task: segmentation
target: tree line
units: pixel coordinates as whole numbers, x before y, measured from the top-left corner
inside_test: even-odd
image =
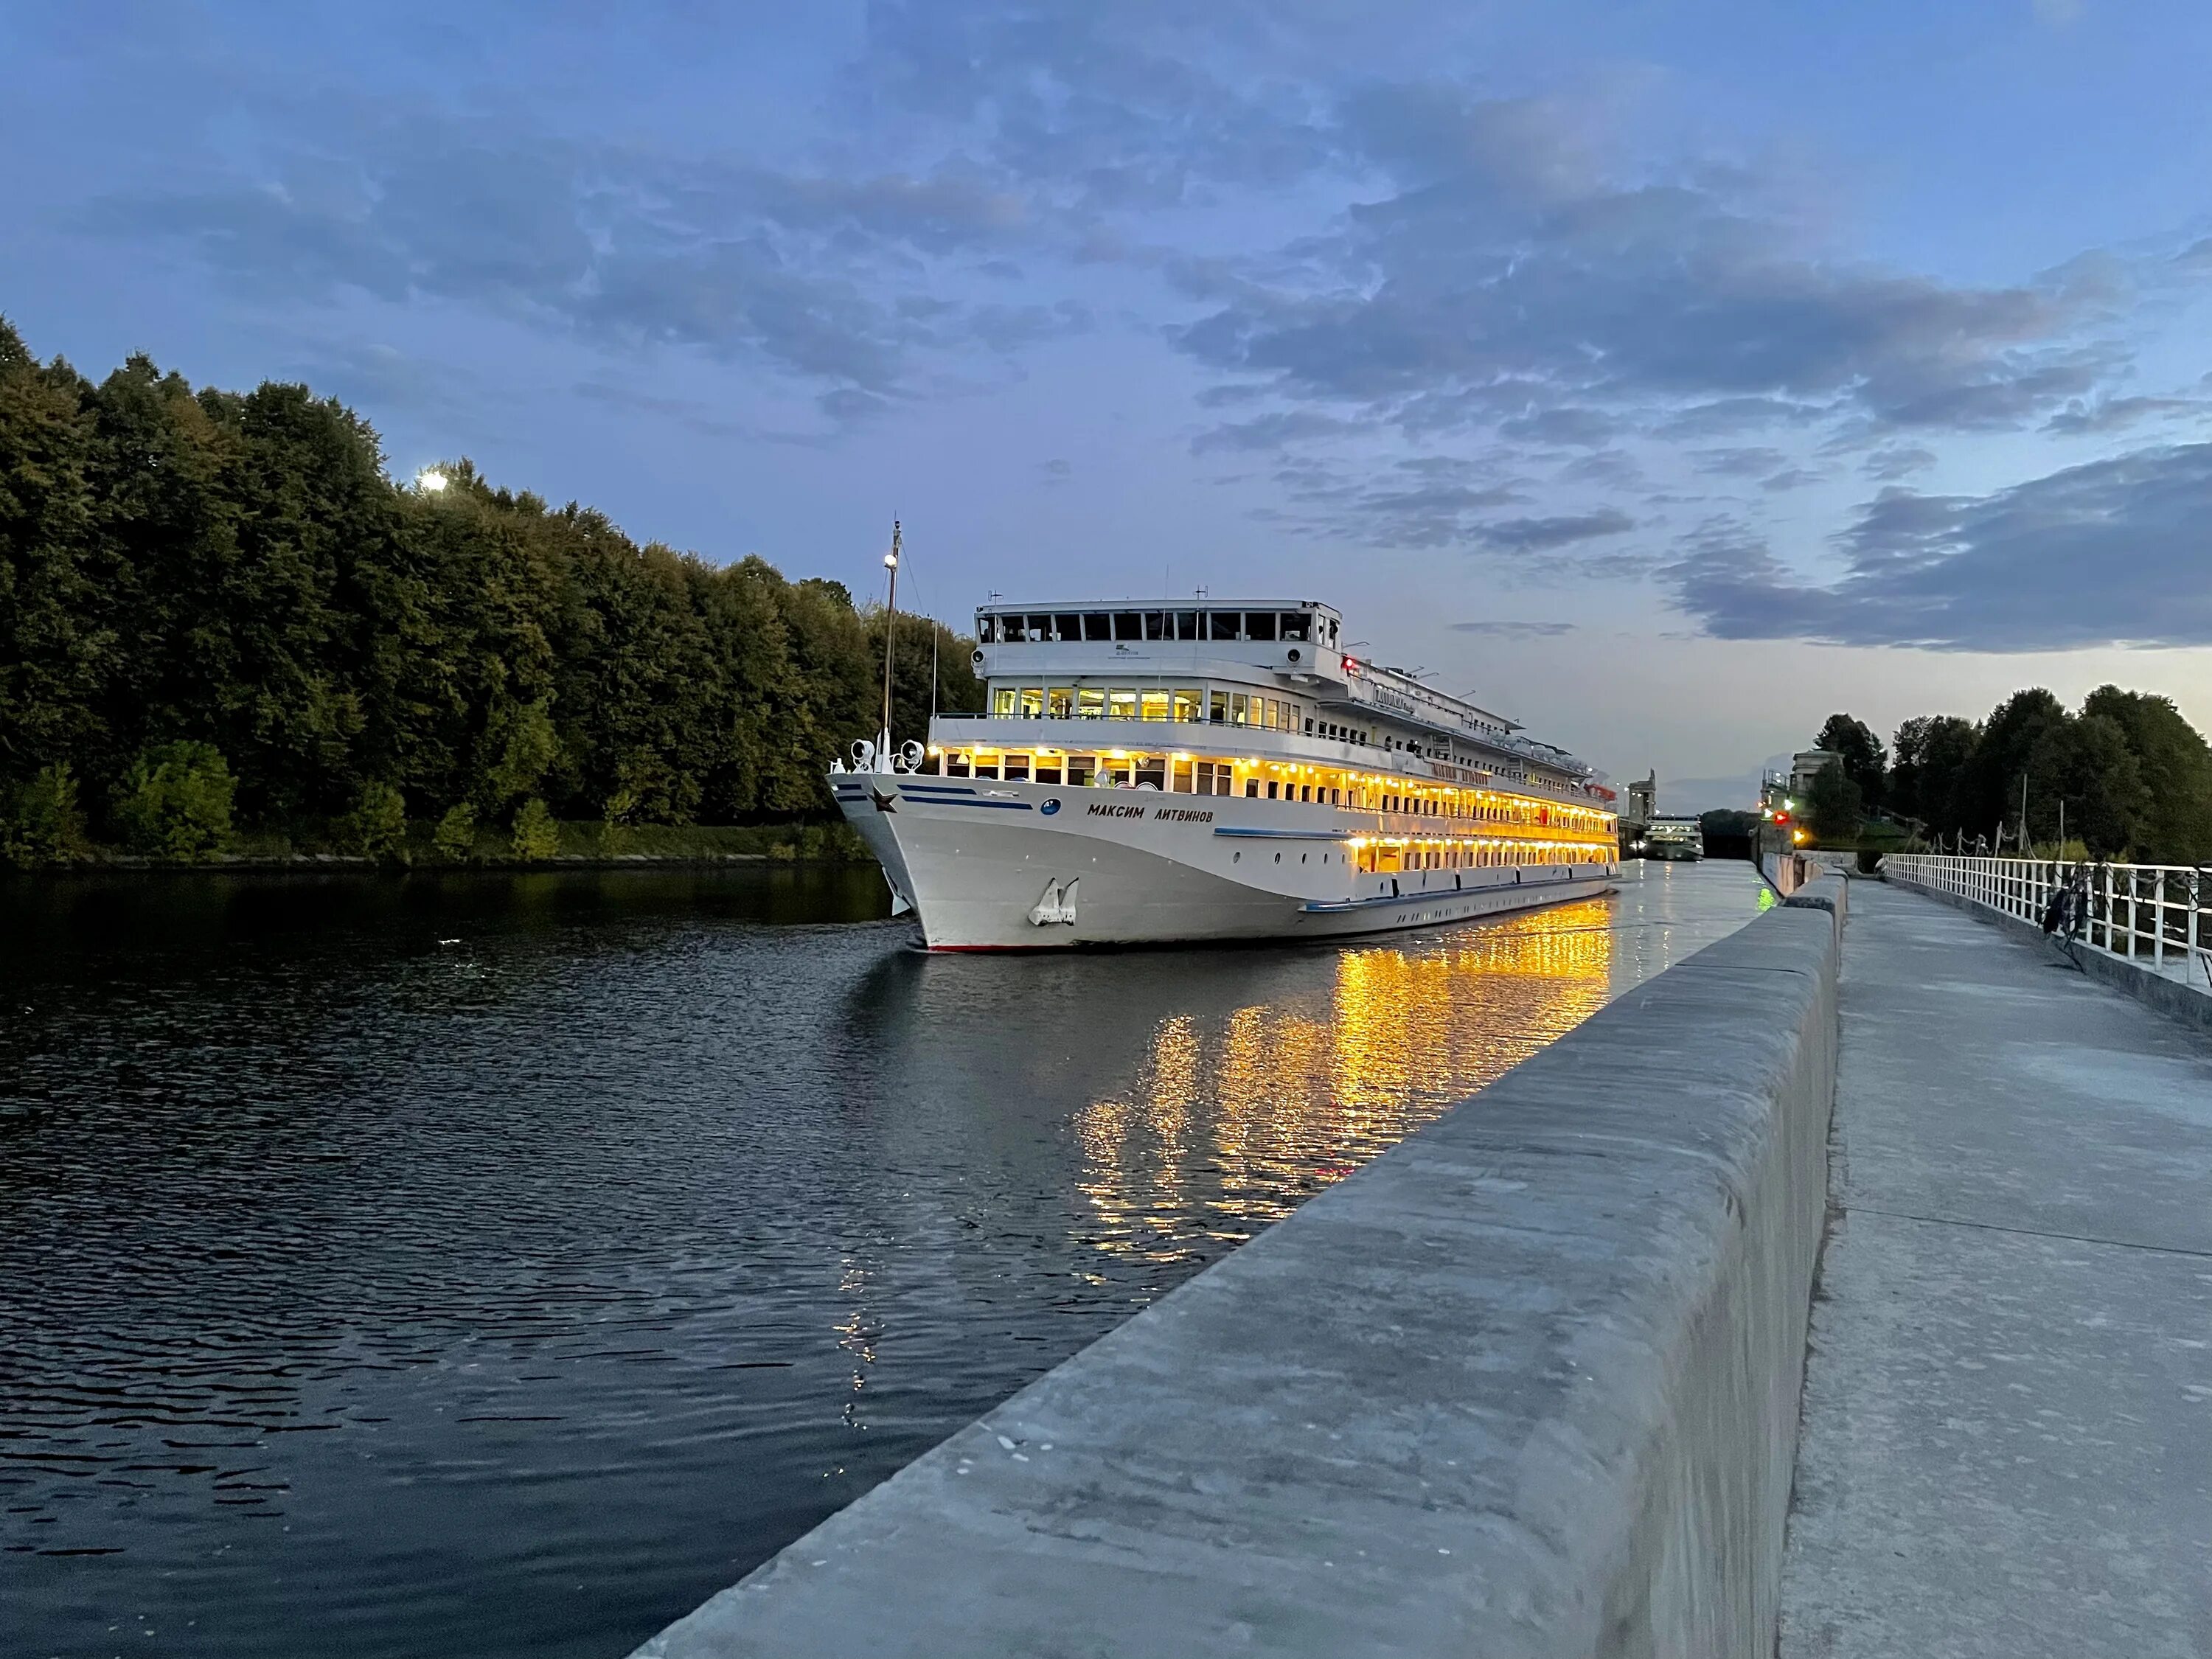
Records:
[[[396,850],[410,819],[434,821],[447,850],[465,848],[480,824],[513,825],[518,848],[544,844],[555,818],[674,824],[808,820],[833,814],[823,777],[833,754],[878,726],[886,617],[826,579],[789,580],[757,556],[720,566],[657,544],[636,544],[599,511],[495,487],[462,461],[409,488],[388,477],[378,435],[361,416],[301,385],[269,382],[246,394],[192,386],[138,355],[95,386],[60,359],[41,363],[0,318],[0,853],[24,863],[82,855],[95,842],[185,858],[215,852],[234,829],[272,830],[371,852]],[[980,708],[969,640],[921,617],[897,618],[895,732],[920,737],[931,708]]]
[[[2212,860],[2212,750],[2168,698],[2106,684],[2094,690],[2071,712],[2047,689],[2014,692],[1979,723],[1954,715],[1923,715],[1903,721],[1887,748],[1863,722],[1840,712],[1825,722],[1815,744],[1843,757],[1816,781],[1807,808],[1813,830],[1825,840],[1849,840],[1869,811],[1900,820],[1927,842],[1948,846],[2057,847],[2077,842],[2093,857],[2191,865]]]

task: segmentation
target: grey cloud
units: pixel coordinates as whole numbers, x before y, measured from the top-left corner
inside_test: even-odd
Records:
[[[1653,428],[1658,436],[1677,439],[1704,439],[1727,434],[1753,427],[1805,424],[1818,420],[1829,412],[1824,408],[1770,397],[1741,396],[1717,399],[1683,409],[1663,419]]]
[[[1190,445],[1193,454],[1279,450],[1291,443],[1344,435],[1358,429],[1351,423],[1316,412],[1302,410],[1271,413],[1244,422],[1223,425],[1199,435]]]
[[[1696,471],[1712,476],[1732,477],[1754,477],[1783,465],[1788,458],[1779,450],[1765,447],[1740,447],[1692,452],[1688,458]]]
[[[1820,482],[1825,475],[1808,469],[1792,466],[1785,468],[1761,479],[1760,489],[1770,493],[1782,493]]]
[[[1332,146],[1305,81],[1280,72],[1284,29],[1271,9],[1224,3],[1200,9],[1140,3],[1018,9],[948,0],[903,4],[880,1],[867,9],[867,38],[857,72],[901,125],[920,118],[962,137],[1010,177],[1050,182],[1053,191],[1091,215],[1187,204],[1218,184],[1270,186],[1301,179],[1328,160]],[[1261,72],[1237,74],[1224,65],[1240,58]]]
[[[1485,389],[1511,380],[1609,408],[1707,400],[1675,422],[1829,404],[1891,426],[2010,427],[2086,390],[2116,366],[2113,354],[2074,337],[2092,318],[2088,300],[2063,288],[1972,288],[1812,256],[1789,229],[1725,180],[1615,179],[1595,158],[1585,121],[1560,106],[1474,100],[1450,88],[1395,88],[1350,108],[1346,134],[1401,181],[1397,193],[1350,210],[1332,235],[1310,239],[1271,270],[1255,263],[1237,290],[1176,337],[1183,349],[1211,368],[1257,380],[1286,395],[1355,400],[1393,415],[1466,397],[1469,418],[1483,414]]]
[[[763,361],[805,379],[889,393],[903,384],[915,356],[967,348],[1006,352],[1091,325],[1081,307],[972,304],[929,291],[948,260],[965,272],[1031,232],[1023,197],[957,171],[819,177],[611,145],[580,145],[471,120],[360,112],[316,138],[270,138],[272,159],[258,171],[186,193],[111,197],[89,204],[82,222],[112,238],[158,237],[182,246],[253,294],[289,301],[325,302],[351,289],[397,303],[427,298],[471,304],[619,342],[669,344]],[[343,144],[342,161],[318,146]]]
[[[2133,396],[2105,399],[2091,404],[2076,401],[2045,422],[2044,431],[2065,435],[2087,435],[2118,430],[2155,418],[2204,413],[2207,404],[2198,399],[2167,397]]]
[[[2154,447],[2059,471],[1981,496],[1931,496],[1893,488],[1863,507],[1840,543],[1847,564],[1839,580],[1820,586],[1796,577],[1740,525],[1722,521],[1703,527],[1665,573],[1681,605],[1711,634],[1727,638],[1800,638],[1857,645],[1899,645],[1971,651],[2016,652],[2119,645],[2189,647],[2212,644],[2212,585],[2205,580],[2206,526],[2212,523],[2212,444]]]
[[[1937,458],[1934,452],[1923,447],[1907,446],[1893,446],[1874,452],[1866,458],[1863,470],[1876,480],[1893,481],[1936,465]]]
[[[1502,421],[1498,428],[1501,435],[1516,440],[1558,447],[1600,447],[1620,431],[1620,421],[1599,410],[1583,408],[1563,407],[1529,411]]]
[[[651,415],[707,436],[718,437],[757,436],[748,428],[724,418],[708,406],[697,401],[645,393],[601,379],[578,382],[573,388],[576,395],[608,408]]]
[[[1635,520],[1620,511],[1608,508],[1584,514],[1519,519],[1492,522],[1480,527],[1477,533],[1482,544],[1496,550],[1515,553],[1547,551],[1622,533],[1635,528]]]
[[[483,416],[485,407],[470,378],[451,365],[415,356],[383,343],[310,343],[279,371],[312,384],[318,391],[356,405],[385,409],[404,408],[430,416],[449,423],[465,424]]]
[[[1449,624],[1452,631],[1467,634],[1513,639],[1558,637],[1577,630],[1577,624],[1563,622],[1502,621],[1468,621]]]

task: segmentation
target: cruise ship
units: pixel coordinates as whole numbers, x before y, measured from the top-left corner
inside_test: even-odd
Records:
[[[912,908],[927,948],[952,951],[1338,938],[1464,921],[1607,891],[1619,872],[1613,793],[1592,769],[1495,714],[1347,650],[1340,612],[1311,600],[989,605],[977,611],[975,666],[988,690],[984,713],[934,716],[927,738],[893,747],[887,728],[833,765],[830,784],[842,811],[880,860],[900,909]]]
[[[1648,826],[1645,839],[1646,856],[1658,861],[1698,861],[1705,856],[1701,821],[1695,817],[1655,817]]]

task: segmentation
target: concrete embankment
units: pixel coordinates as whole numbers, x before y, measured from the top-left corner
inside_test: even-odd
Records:
[[[2081,941],[2070,959],[2088,975],[2169,1016],[2212,1032],[2212,988],[2201,991],[2195,984],[2156,972],[2149,965],[2112,955]],[[1894,875],[1884,874],[1890,884],[1950,906],[2020,939],[2057,949],[2038,925]]]
[[[2039,934],[2032,948],[1895,887],[1856,882],[1843,966],[1830,1235],[1821,1267],[1784,1587],[1782,1659],[2184,1659],[2212,1652],[2212,1041],[2066,969]]]
[[[738,1656],[1197,1656],[1205,1654],[1762,1656],[1772,1651],[1811,1279],[1823,1224],[1842,883],[1828,882],[1764,917],[1649,982],[945,1443],[638,1650],[653,1659]]]

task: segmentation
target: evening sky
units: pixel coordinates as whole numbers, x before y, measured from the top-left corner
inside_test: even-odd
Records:
[[[954,620],[986,596],[1307,596],[1335,603],[1376,653],[1484,700],[1613,772],[1723,780],[1802,743],[1836,707],[1887,728],[1913,712],[1982,713],[2016,685],[2045,683],[2070,700],[2105,678],[2176,696],[2200,727],[2212,722],[2212,9],[2177,0],[1863,0],[1862,4],[1294,0],[1012,4],[499,5],[15,5],[0,13],[0,222],[8,226],[0,304],[33,348],[96,374],[138,349],[204,382],[298,377],[357,406],[382,433],[395,477],[465,453],[501,483],[601,506],[636,537],[878,589],[890,520],[906,521],[911,597]],[[1718,782],[1667,804],[1722,805]]]

